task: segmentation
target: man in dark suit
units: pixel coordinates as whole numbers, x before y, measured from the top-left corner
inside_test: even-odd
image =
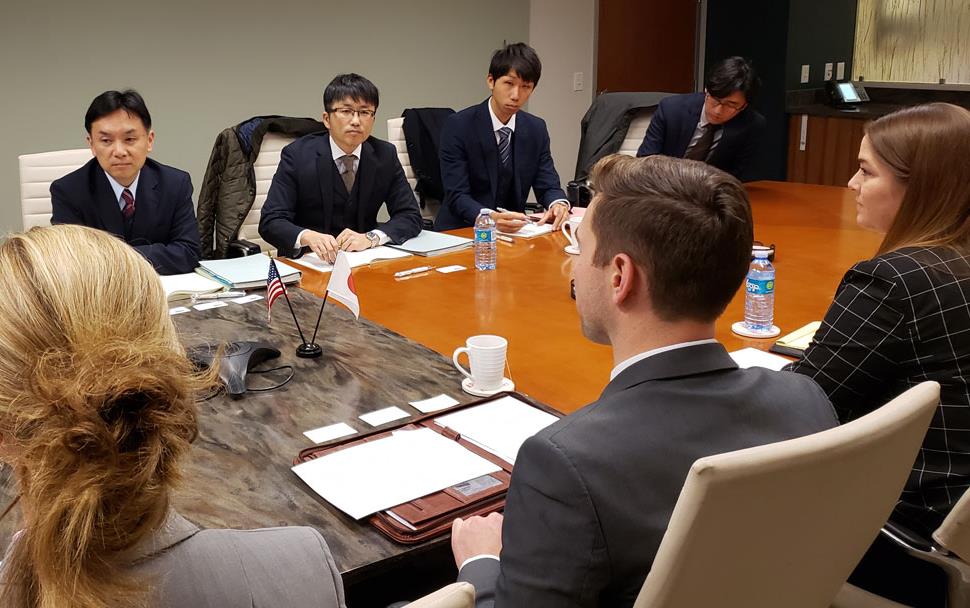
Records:
[[[644,139],[637,153],[640,157],[658,154],[703,161],[730,173],[741,180],[745,180],[765,127],[765,120],[761,114],[748,106],[755,94],[758,82],[756,74],[748,62],[740,57],[730,57],[716,64],[707,75],[704,92],[672,96],[662,100],[653,116]]]
[[[262,209],[259,227],[260,236],[284,254],[297,257],[308,248],[327,261],[333,261],[338,251],[358,251],[392,242],[397,244],[417,235],[421,229],[421,217],[415,196],[408,183],[394,145],[371,136],[379,100],[378,89],[369,80],[356,74],[344,74],[336,76],[325,89],[323,121],[329,131],[301,137],[282,150],[281,160]],[[391,219],[378,228],[377,213],[385,202]]]
[[[715,337],[715,323],[743,281],[750,258],[753,233],[750,207],[743,186],[733,178],[702,163],[660,157],[641,159],[615,155],[599,160],[590,177],[597,194],[578,229],[580,254],[574,266],[577,308],[585,337],[612,346],[615,364],[610,381],[597,401],[562,419],[525,441],[517,455],[503,521],[498,514],[455,521],[452,542],[460,579],[475,584],[478,606],[529,607],[632,606],[651,565],[688,472],[698,458],[809,434],[836,426],[833,408],[817,384],[791,373],[739,368]]]
[[[200,241],[192,198],[192,186],[189,174],[146,158],[155,141],[150,115],[143,99],[135,90],[105,92],[94,99],[85,116],[87,140],[95,157],[79,169],[53,182],[50,186],[53,224],[78,224],[107,231],[123,239],[148,259],[159,274],[189,273],[197,266],[200,254]]]
[[[529,190],[533,189],[539,202],[546,210],[539,223],[552,223],[556,230],[569,216],[569,207],[550,154],[550,139],[544,120],[520,110],[532,94],[541,74],[541,62],[533,49],[521,42],[505,46],[493,54],[486,80],[492,95],[486,101],[456,113],[446,121],[441,134],[439,156],[445,197],[435,220],[436,231],[472,226],[483,207],[489,210],[500,231],[514,232],[522,228],[529,219],[523,214]]]

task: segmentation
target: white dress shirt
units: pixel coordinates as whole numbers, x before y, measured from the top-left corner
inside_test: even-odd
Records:
[[[119,209],[124,209],[124,203],[122,199],[123,190],[128,189],[131,193],[132,197],[135,198],[138,183],[140,176],[140,171],[139,171],[132,183],[127,188],[119,183],[110,175],[105,172],[105,174],[114,192],[119,205]]]

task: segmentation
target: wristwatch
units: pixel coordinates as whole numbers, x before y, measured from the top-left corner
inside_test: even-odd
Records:
[[[380,236],[374,231],[368,231],[365,235],[367,239],[371,242],[371,248],[376,247],[380,245]]]

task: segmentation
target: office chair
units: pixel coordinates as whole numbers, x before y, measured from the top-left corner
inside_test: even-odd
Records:
[[[682,608],[705,606],[728,608],[821,608],[829,606],[891,512],[907,478],[939,400],[939,384],[926,381],[862,418],[816,434],[699,459],[691,468],[650,571],[635,603],[634,608]]]
[[[474,588],[471,584],[464,582],[459,582],[448,585],[430,594],[405,605],[409,608],[473,608],[475,601],[475,592]]]
[[[19,168],[23,227],[25,231],[35,226],[49,226],[52,214],[52,205],[50,193],[50,186],[52,182],[79,168],[94,156],[89,148],[19,155]]]

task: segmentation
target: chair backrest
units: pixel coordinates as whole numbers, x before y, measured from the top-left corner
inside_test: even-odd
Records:
[[[271,184],[279,165],[282,149],[296,138],[271,132],[267,132],[262,140],[259,153],[254,161],[255,185],[255,199],[250,211],[244,219],[239,231],[237,238],[250,241],[259,245],[261,250],[275,256],[275,249],[260,237],[258,231],[261,209],[265,201]]]
[[[408,608],[474,608],[475,602],[475,590],[473,586],[466,582],[461,582],[457,583],[453,583],[415,601],[407,604]]]
[[[655,108],[651,107],[640,111],[631,122],[621,146],[617,153],[632,156],[636,156],[637,151],[642,143],[645,136],[655,110]]]
[[[804,437],[699,459],[692,466],[653,564],[634,608],[717,606],[728,608],[791,607],[827,607],[889,516],[905,482],[939,400],[939,384],[926,381],[864,417],[835,428]]]
[[[93,155],[89,148],[20,155],[19,160],[20,182],[23,229],[27,230],[35,226],[46,226],[50,224],[52,209],[50,186],[52,182],[77,169],[90,160]]]
[[[933,534],[933,538],[942,546],[959,557],[966,562],[970,562],[970,490],[964,492],[961,498],[952,508],[950,512],[941,525]]]
[[[404,168],[405,174],[413,192],[417,184],[417,179],[412,166],[408,152],[406,140],[403,129],[404,117],[396,117],[387,119],[387,140],[395,146],[400,164]]]

